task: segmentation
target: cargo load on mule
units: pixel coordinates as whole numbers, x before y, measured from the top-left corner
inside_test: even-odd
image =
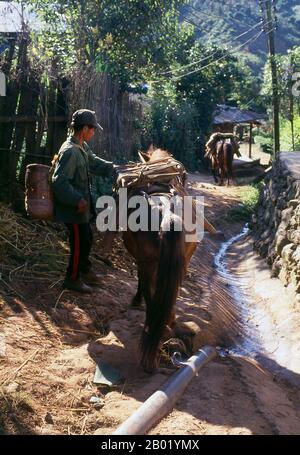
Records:
[[[128,164],[122,166],[118,166],[118,174],[115,186],[115,190],[122,188],[149,188],[156,185],[167,187],[180,181],[183,185],[186,179],[187,173],[183,165],[172,156],[171,155],[151,162],[151,163],[145,161],[141,152],[138,154],[143,162]]]
[[[239,144],[237,138],[237,136],[231,133],[224,133],[216,132],[211,135],[208,141],[205,146],[205,153],[204,157],[207,158],[211,159],[211,158],[216,156],[217,154],[217,146],[220,141],[230,141],[234,149],[234,153],[238,154],[237,155],[237,156],[241,156],[240,152],[239,151]]]

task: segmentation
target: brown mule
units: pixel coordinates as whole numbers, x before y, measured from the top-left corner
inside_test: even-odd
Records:
[[[185,238],[186,231],[183,224],[183,230],[178,231],[174,229],[178,216],[170,211],[162,214],[161,206],[156,205],[161,214],[161,218],[158,231],[139,231],[135,232],[128,230],[122,233],[125,245],[130,254],[134,257],[138,267],[138,288],[132,302],[132,306],[139,306],[144,298],[146,305],[146,318],[141,340],[141,365],[148,371],[152,371],[158,364],[158,356],[159,346],[167,326],[172,327],[175,323],[175,305],[179,289],[191,258],[197,246],[197,242],[187,242]],[[159,184],[134,190],[139,194],[144,193],[148,202],[149,214],[156,204],[152,197],[159,195],[170,198],[175,193],[182,199],[187,193],[184,187],[184,182],[177,176],[174,185],[159,188]],[[152,149],[147,153],[139,154],[143,160],[150,163],[160,159],[164,159],[171,156],[166,151]],[[205,219],[204,228],[214,234],[218,232]],[[165,231],[165,227],[169,223],[170,229]]]
[[[224,141],[219,141],[216,147],[216,154],[211,158],[212,162],[212,167],[214,179],[217,184],[218,181],[216,173],[220,175],[220,185],[223,185],[225,177],[227,180],[228,187],[230,183],[230,179],[234,182],[235,181],[233,173],[233,162],[234,154],[237,154],[237,156],[241,156],[239,149],[239,144],[235,141],[231,141],[229,144]]]

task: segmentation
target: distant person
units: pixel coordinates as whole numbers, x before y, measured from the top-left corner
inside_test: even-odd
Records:
[[[63,286],[64,289],[86,293],[92,293],[92,285],[100,284],[100,275],[93,272],[89,257],[93,240],[92,231],[90,222],[95,214],[91,195],[90,180],[90,173],[102,176],[110,176],[116,166],[111,162],[102,159],[93,154],[87,143],[93,138],[96,130],[104,130],[97,122],[95,112],[85,109],[80,109],[73,114],[71,125],[73,132],[60,148],[52,179],[54,196],[54,207],[56,221],[64,223],[68,230],[70,250],[69,262]]]

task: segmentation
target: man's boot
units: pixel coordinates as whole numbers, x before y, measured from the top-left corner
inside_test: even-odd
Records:
[[[63,289],[74,291],[86,294],[91,294],[93,291],[93,289],[82,281],[81,279],[76,280],[66,279],[63,284]]]

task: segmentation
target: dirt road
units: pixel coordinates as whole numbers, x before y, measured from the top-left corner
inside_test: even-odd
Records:
[[[3,433],[82,434],[110,434],[145,400],[166,381],[172,370],[163,368],[150,377],[138,367],[138,343],[145,312],[131,309],[128,305],[136,287],[135,269],[125,253],[121,242],[116,243],[113,255],[113,268],[97,262],[104,276],[102,289],[91,297],[80,297],[67,293],[60,295],[59,287],[46,282],[30,283],[14,282],[14,290],[20,292],[18,297],[6,287],[0,287],[0,375],[1,407],[0,428]],[[208,344],[230,347],[243,343],[243,335],[252,325],[255,329],[252,358],[238,357],[220,358],[206,366],[199,376],[194,379],[172,413],[151,430],[150,434],[185,434],[189,435],[212,434],[296,434],[300,432],[299,360],[300,342],[298,309],[291,308],[290,297],[277,279],[269,280],[268,271],[262,261],[253,254],[250,236],[245,238],[228,249],[228,267],[243,283],[243,288],[249,299],[247,321],[242,310],[242,303],[234,300],[230,283],[217,273],[213,259],[222,244],[207,235],[197,249],[178,300],[178,321],[196,324],[199,330],[193,341],[195,347]],[[228,210],[240,202],[240,187],[219,187],[212,185],[209,175],[190,175],[191,191],[205,196],[206,216],[229,238],[241,231],[242,225],[227,218]],[[119,370],[124,379],[120,386],[97,388],[93,383],[95,360],[100,358]],[[92,395],[103,399],[103,407],[97,409],[90,401]],[[278,301],[274,301],[274,288]]]

